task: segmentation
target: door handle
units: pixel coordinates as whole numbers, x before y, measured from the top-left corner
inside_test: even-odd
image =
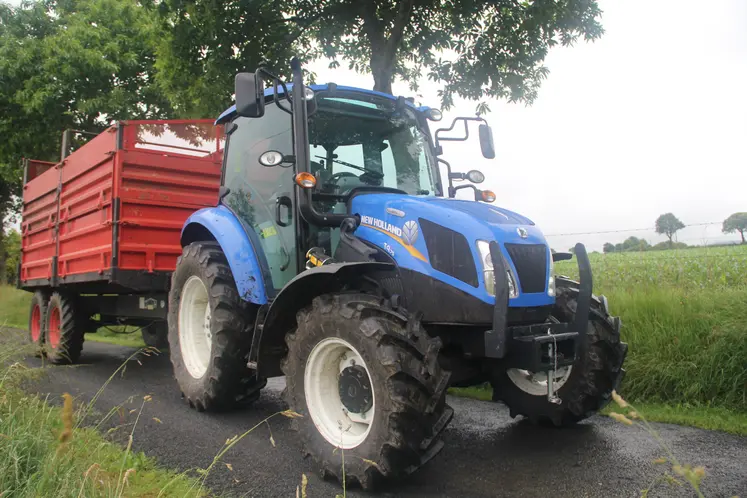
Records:
[[[291,199],[287,196],[281,196],[276,199],[276,223],[281,227],[287,227],[291,225],[292,221],[292,210],[293,208]],[[283,221],[282,212],[281,207],[287,208],[287,221]]]

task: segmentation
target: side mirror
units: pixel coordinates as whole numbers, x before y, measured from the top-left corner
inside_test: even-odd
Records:
[[[479,124],[479,138],[482,154],[486,159],[495,159],[495,150],[492,131],[490,127],[486,124]]]
[[[265,103],[264,96],[264,87],[262,78],[258,74],[248,73],[238,73],[235,78],[235,87],[236,109],[237,115],[245,117],[256,118],[264,116]]]

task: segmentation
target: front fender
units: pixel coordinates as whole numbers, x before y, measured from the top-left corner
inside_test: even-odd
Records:
[[[232,272],[239,295],[246,301],[260,305],[268,303],[267,292],[267,287],[258,252],[261,248],[253,244],[241,223],[231,211],[223,205],[217,207],[200,209],[187,219],[182,230],[182,246],[186,245],[194,241],[189,234],[203,233],[206,229],[219,244],[227,259]]]
[[[397,267],[391,263],[369,262],[351,262],[347,263],[334,263],[307,270],[298,275],[283,288],[270,305],[258,336],[254,338],[249,360],[256,362],[259,375],[266,378],[283,375],[279,364],[286,353],[285,344],[285,335],[296,327],[296,313],[303,308],[310,305],[314,298],[321,295],[337,292],[344,288],[357,288],[356,280],[371,272],[392,272],[397,275]]]

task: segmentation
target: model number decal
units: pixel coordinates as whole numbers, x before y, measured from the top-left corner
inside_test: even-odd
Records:
[[[384,249],[392,256],[396,255],[394,250],[388,243],[384,242],[383,245]]]

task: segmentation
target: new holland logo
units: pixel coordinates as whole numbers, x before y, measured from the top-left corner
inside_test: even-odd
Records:
[[[419,233],[419,229],[417,223],[413,220],[409,220],[403,225],[402,232],[402,238],[405,243],[411,246],[415,243],[418,237]]]
[[[361,224],[371,226],[387,232],[397,236],[398,237],[402,237],[402,229],[395,225],[386,222],[380,219],[365,215],[361,217]]]

